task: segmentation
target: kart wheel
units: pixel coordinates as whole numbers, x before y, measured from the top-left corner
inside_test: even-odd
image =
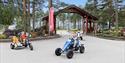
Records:
[[[62,55],[61,54],[62,49],[61,48],[57,48],[55,51],[55,54],[58,56]]]
[[[12,49],[14,49],[15,46],[11,44],[10,47]]]
[[[75,46],[75,51],[78,51],[79,49],[79,47]]]
[[[30,44],[29,46],[30,50],[33,50],[33,46]]]
[[[72,58],[74,54],[72,50],[69,50],[66,55],[68,59],[71,59]]]
[[[27,47],[28,46],[26,42],[24,46]]]
[[[23,47],[24,45],[25,47],[25,43],[21,43]]]
[[[84,48],[83,43],[80,47],[80,53],[84,53],[85,49],[85,46]]]
[[[82,36],[81,35],[80,39],[83,40]]]
[[[31,44],[29,42],[27,39],[25,42],[25,45],[24,46],[26,47]]]

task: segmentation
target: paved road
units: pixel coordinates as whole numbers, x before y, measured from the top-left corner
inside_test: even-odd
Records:
[[[54,50],[58,47],[62,47],[65,41],[67,40],[68,36],[62,36],[61,38],[55,39],[46,40],[34,41],[32,43],[34,47],[34,51],[30,51],[28,48],[19,50],[11,50],[9,46],[11,44],[9,43],[0,43],[0,63],[125,63],[125,41],[115,41],[102,39],[88,36],[85,37],[85,41],[80,41],[85,44],[85,46],[86,50],[84,54],[76,53],[75,53],[73,58],[71,59],[67,59],[65,55],[60,56],[58,57],[54,54]]]

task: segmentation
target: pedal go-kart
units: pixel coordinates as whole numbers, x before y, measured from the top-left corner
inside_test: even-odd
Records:
[[[64,47],[62,49],[61,48],[58,48],[55,50],[55,53],[57,56],[60,56],[63,53],[66,54],[66,55],[68,59],[71,59],[73,57],[74,54],[74,51],[79,51],[80,53],[84,53],[85,50],[84,44],[80,44],[80,42],[79,39],[77,39],[78,42],[76,44],[74,44],[74,42],[75,40],[73,38],[71,38],[66,41],[66,43],[64,44]],[[75,46],[74,46],[75,45]]]
[[[20,42],[17,44],[11,42],[10,47],[12,49],[17,49],[29,47],[31,51],[32,49],[33,51],[33,47],[32,44],[28,41],[30,40],[26,39],[25,43],[22,43]]]

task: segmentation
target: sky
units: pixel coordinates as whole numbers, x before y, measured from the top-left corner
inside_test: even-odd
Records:
[[[73,5],[85,7],[85,3],[86,4],[88,0],[59,0],[63,2],[64,2],[68,4],[73,4]],[[125,0],[123,0],[122,6],[123,5],[125,5]],[[57,1],[58,1],[58,0],[57,0]]]
[[[59,0],[68,4],[75,4],[77,6],[81,6],[79,5],[84,6],[85,6],[85,5],[87,1],[88,0]]]
[[[125,5],[125,0],[124,0],[123,4]]]

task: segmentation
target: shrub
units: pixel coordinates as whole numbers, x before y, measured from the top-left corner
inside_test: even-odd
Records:
[[[31,32],[31,37],[33,38],[37,37],[37,32]]]
[[[116,29],[115,31],[112,31],[111,33],[113,37],[117,37],[120,36],[120,32],[118,30],[118,33]]]
[[[8,37],[6,35],[2,34],[0,34],[0,39],[6,39]]]
[[[125,36],[125,28],[123,28],[120,30],[121,36]]]

